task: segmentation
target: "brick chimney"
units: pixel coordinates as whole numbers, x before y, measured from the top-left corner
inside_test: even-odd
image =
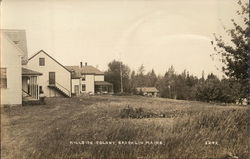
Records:
[[[85,62],[85,66],[87,66],[87,62]]]
[[[80,66],[82,69],[82,62],[80,62]]]

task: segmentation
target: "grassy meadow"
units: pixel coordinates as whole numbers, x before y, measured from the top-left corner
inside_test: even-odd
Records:
[[[138,96],[90,96],[92,97],[66,98],[46,98],[47,105],[2,108],[1,113],[1,151],[3,159],[124,159],[152,159],[209,158],[230,158],[237,157],[241,159],[249,158],[249,138],[248,134],[249,122],[249,109],[245,106],[227,106],[190,101],[186,101],[156,98],[150,98]],[[144,143],[140,145],[136,144],[117,144],[119,141],[140,141]],[[114,144],[96,144],[97,141],[108,141],[116,143]],[[145,144],[147,141],[161,141],[163,144]],[[78,144],[82,141],[93,141],[93,144]]]

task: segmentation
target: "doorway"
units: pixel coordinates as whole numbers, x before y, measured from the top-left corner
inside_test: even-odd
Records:
[[[77,97],[79,94],[79,85],[75,85],[74,88],[75,86],[75,93]]]
[[[49,72],[49,85],[55,85],[55,72]]]

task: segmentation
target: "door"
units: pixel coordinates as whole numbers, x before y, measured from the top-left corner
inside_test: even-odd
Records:
[[[75,86],[75,93],[77,97],[79,94],[79,85],[75,85],[74,88]]]
[[[49,72],[49,85],[54,85],[55,83],[55,72]]]

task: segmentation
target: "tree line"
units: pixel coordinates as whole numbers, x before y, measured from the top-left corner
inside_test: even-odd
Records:
[[[195,100],[209,102],[215,102],[234,103],[240,99],[244,99],[244,92],[241,91],[241,85],[238,81],[228,78],[219,79],[217,76],[211,73],[205,77],[203,72],[200,78],[191,74],[186,70],[179,74],[175,71],[174,66],[169,67],[164,75],[157,75],[153,69],[146,73],[144,65],[140,66],[137,71],[130,69],[128,65],[124,64],[120,61],[114,60],[108,64],[108,69],[105,73],[105,80],[113,84],[113,88],[115,93],[121,93],[121,80],[122,82],[124,93],[131,94],[136,94],[136,87],[156,87],[159,91],[159,96],[165,98],[177,99],[184,100]],[[122,75],[122,80],[120,79]]]

